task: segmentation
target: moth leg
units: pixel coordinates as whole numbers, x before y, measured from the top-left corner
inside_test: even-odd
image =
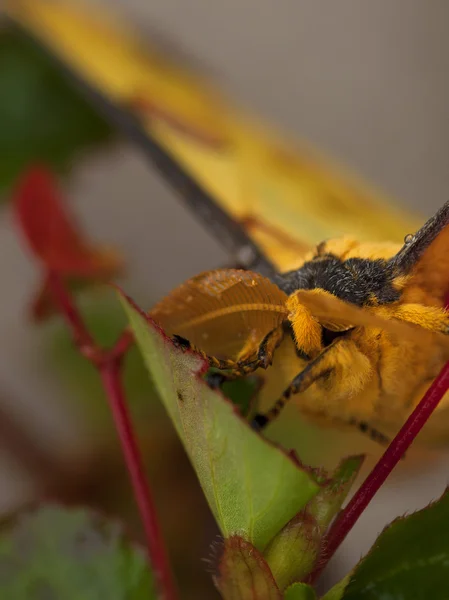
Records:
[[[386,446],[391,442],[391,439],[366,421],[354,418],[348,419],[344,419],[333,417],[332,421],[339,424],[356,428],[362,433],[368,436],[373,441]],[[317,417],[321,417],[325,416],[321,411],[320,413],[310,410],[302,410],[304,414]]]
[[[184,351],[191,350],[201,356],[207,362],[210,367],[225,371],[235,371],[240,374],[236,376],[242,376],[250,373],[257,369],[259,365],[258,359],[251,358],[243,359],[221,359],[207,354],[203,351],[192,344],[185,338],[178,335],[173,335],[172,340],[176,346]]]
[[[329,361],[329,355],[336,346],[338,342],[327,347],[314,359],[309,362],[306,366],[293,380],[282,395],[266,413],[260,413],[255,416],[251,424],[254,430],[260,431],[271,422],[278,417],[280,413],[292,395],[297,394],[305,390],[317,380],[327,375],[333,370],[332,359]]]
[[[209,385],[214,388],[220,387],[224,382],[233,380],[252,373],[259,368],[267,368],[272,364],[274,353],[281,343],[285,335],[284,327],[281,325],[268,333],[260,344],[257,353],[257,358],[251,361],[246,362],[243,358],[235,360],[237,367],[232,369],[229,373],[210,373],[206,375],[206,380]],[[241,353],[242,357],[245,355],[246,345]]]
[[[220,388],[223,383],[241,378],[252,373],[263,365],[257,359],[242,365],[236,363],[236,367],[226,371],[210,372],[205,375],[205,380],[208,385],[214,389]]]
[[[449,334],[449,315],[445,310],[437,307],[427,306],[415,303],[404,303],[393,308],[389,308],[387,316],[392,316],[397,319],[405,321],[412,324],[417,325],[431,332],[438,333]]]
[[[368,436],[371,440],[384,446],[388,446],[392,440],[390,438],[365,421],[360,421],[356,419],[345,420],[334,418],[333,422],[357,428],[362,433]],[[261,431],[271,422],[277,417],[280,411],[285,405],[285,401],[284,403],[278,412],[274,413],[272,409],[264,415],[260,414],[256,415],[251,425],[257,431]],[[310,410],[309,414],[313,414]]]
[[[266,368],[272,364],[274,354],[276,350],[279,346],[284,338],[285,334],[284,326],[280,324],[280,326],[270,331],[265,337],[262,341],[259,347],[257,355],[261,367]]]
[[[352,419],[346,422],[348,425],[356,427],[359,431],[366,435],[368,435],[371,440],[387,447],[391,441],[389,437],[373,427],[368,423],[364,421],[359,421],[355,419]]]
[[[297,375],[274,405],[266,413],[256,415],[252,424],[254,429],[261,430],[278,416],[292,395],[304,392],[316,381],[327,377],[332,374],[336,380],[332,385],[336,399],[354,396],[362,390],[373,373],[373,367],[368,357],[360,350],[355,342],[349,339],[338,338],[328,346],[323,349],[318,356],[308,362],[302,371]],[[316,409],[308,401],[303,407],[304,411],[317,414],[321,412],[320,403],[320,394],[327,393],[317,390]],[[374,428],[370,427],[361,416],[360,429],[372,434],[380,440],[382,436],[374,432]],[[352,418],[350,412],[347,417],[342,415],[341,420],[346,422]],[[332,418],[332,414],[326,415]]]
[[[256,358],[253,351],[249,356],[249,346],[245,345],[239,357],[235,359],[220,359],[208,355],[201,350],[195,347],[186,339],[176,335],[171,337],[176,345],[184,350],[192,350],[199,354],[206,360],[210,367],[214,368],[227,373],[211,373],[206,375],[206,380],[209,385],[214,388],[220,387],[226,381],[230,381],[251,374],[259,368],[266,368],[272,363],[274,352],[281,342],[284,336],[284,332],[281,325],[268,333],[258,347]]]
[[[310,355],[306,353],[303,349],[299,347],[296,341],[292,325],[290,321],[284,321],[283,327],[284,335],[288,334],[292,339],[294,343],[294,347],[297,357],[304,361],[310,361]]]

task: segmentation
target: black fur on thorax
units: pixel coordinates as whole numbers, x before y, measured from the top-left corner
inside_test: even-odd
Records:
[[[319,288],[331,293],[341,299],[359,306],[374,304],[386,304],[399,300],[400,292],[393,287],[393,280],[395,276],[394,270],[390,263],[382,259],[351,258],[344,260],[331,254],[317,256],[307,262],[300,268],[278,276],[275,282],[283,291],[289,295],[300,289],[309,290]]]

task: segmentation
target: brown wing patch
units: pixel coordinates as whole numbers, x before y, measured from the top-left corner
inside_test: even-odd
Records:
[[[242,351],[249,356],[256,354],[259,345],[267,334],[287,319],[286,294],[269,280],[256,273],[248,271],[232,269],[222,269],[203,273],[189,280],[170,293],[151,310],[150,314],[169,335],[180,335],[207,354],[221,358],[242,358]]]

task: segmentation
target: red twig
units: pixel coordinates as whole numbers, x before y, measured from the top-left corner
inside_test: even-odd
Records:
[[[449,363],[447,363],[442,370],[389,446],[381,458],[348,504],[335,521],[324,541],[325,555],[311,576],[312,581],[316,580],[367,506],[411,444],[434,411],[446,392],[449,388]]]
[[[82,350],[84,346],[89,347],[94,347],[95,343],[88,331],[78,311],[64,285],[61,277],[57,273],[49,272],[46,277],[46,281],[57,305],[61,313],[65,319],[77,346]]]
[[[125,331],[111,350],[104,350],[96,345],[63,282],[59,274],[51,273],[48,276],[48,283],[54,299],[69,327],[75,342],[83,355],[95,365],[99,372],[108,400],[114,420],[137,503],[144,528],[150,560],[155,574],[157,584],[163,600],[175,600],[177,596],[162,535],[157,518],[156,509],[144,471],[143,462],[138,446],[127,406],[120,375],[122,359],[132,340],[131,332]]]

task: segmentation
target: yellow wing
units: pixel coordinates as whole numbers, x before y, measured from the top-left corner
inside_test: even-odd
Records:
[[[12,0],[6,7],[7,14],[41,42],[79,78],[113,105],[131,111],[137,118],[144,136],[139,136],[140,143],[145,147],[145,138],[163,148],[206,194],[211,204],[219,207],[228,219],[221,228],[223,242],[229,249],[233,244],[242,247],[241,236],[229,244],[231,223],[237,223],[245,238],[255,245],[279,271],[295,269],[305,250],[325,239],[349,234],[361,240],[402,242],[405,234],[418,228],[418,219],[393,208],[394,203],[317,156],[308,148],[301,148],[237,109],[202,79],[162,57],[151,45],[140,43],[138,33],[111,15],[86,12],[76,4],[53,0]],[[208,220],[205,214],[211,207],[198,206],[198,190],[191,190],[189,201],[198,214],[216,228],[216,215]],[[186,186],[179,183],[178,188],[187,196]],[[167,171],[165,177],[174,179]]]
[[[150,312],[150,316],[170,335],[179,334],[207,354],[221,358],[235,358],[242,354],[243,349],[248,356],[255,354],[261,342],[268,333],[286,320],[288,312],[285,305],[287,297],[276,285],[260,275],[249,271],[230,269],[222,269],[203,273],[182,284],[157,304]]]

